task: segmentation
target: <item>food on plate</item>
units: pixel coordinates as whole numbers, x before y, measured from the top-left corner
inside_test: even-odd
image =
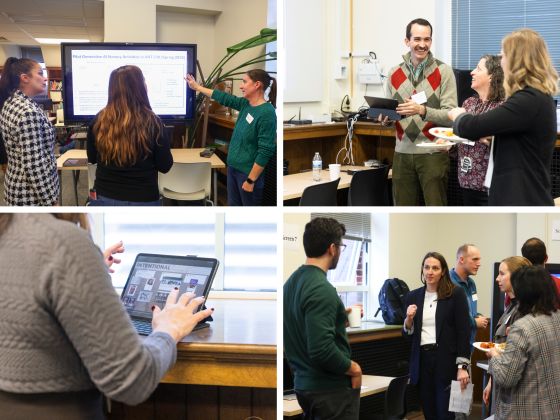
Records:
[[[480,347],[485,349],[494,348],[495,346],[496,345],[492,342],[485,342],[481,343]]]
[[[454,135],[452,130],[445,132],[444,134],[449,137],[455,136]]]
[[[496,344],[496,348],[497,348],[503,351],[504,349],[505,351],[506,343],[505,341],[504,343],[498,344]]]

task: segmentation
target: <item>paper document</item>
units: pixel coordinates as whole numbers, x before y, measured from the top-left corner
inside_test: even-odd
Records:
[[[487,171],[484,183],[483,185],[488,188],[490,188],[493,174],[494,166],[493,154],[494,144],[494,137],[492,137],[492,140],[490,148],[489,162],[488,164]]]
[[[451,386],[451,391],[449,407],[449,412],[455,412],[468,413],[470,410],[472,404],[473,390],[474,385],[470,383],[467,385],[467,389],[463,392],[461,392],[461,384],[457,381],[452,381]]]

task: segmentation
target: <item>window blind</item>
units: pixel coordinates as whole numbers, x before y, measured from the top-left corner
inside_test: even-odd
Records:
[[[361,240],[371,242],[371,213],[311,213],[311,220],[322,217],[328,218],[332,218],[345,225],[346,231],[344,238],[348,239]]]
[[[502,39],[508,34],[518,29],[529,28],[540,34],[545,41],[555,69],[560,73],[560,0],[452,0],[451,8],[452,44],[452,65],[453,69],[470,70],[475,68],[483,54],[496,54],[500,52]],[[560,99],[560,95],[556,95],[554,99]]]

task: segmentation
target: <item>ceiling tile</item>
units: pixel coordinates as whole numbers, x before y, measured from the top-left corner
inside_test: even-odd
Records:
[[[32,44],[37,44],[39,43],[32,38],[11,38],[13,39],[7,38],[11,41],[16,44],[25,44],[23,45]]]
[[[103,18],[103,15],[104,7],[103,3],[84,3],[86,17],[91,18]]]
[[[104,19],[102,18],[86,18],[86,26],[91,27],[104,28]]]
[[[87,29],[84,27],[79,27],[59,26],[53,26],[57,33],[60,34],[80,34],[87,35]]]
[[[33,32],[34,33],[29,33],[30,36],[34,38],[55,38],[59,35],[51,33]]]
[[[0,12],[12,13],[17,14],[42,14],[41,9],[31,0],[12,0],[8,1],[2,0],[0,7]]]
[[[47,25],[33,25],[23,24],[17,26],[26,32],[30,33],[34,32],[49,33],[56,34],[56,30],[51,26]]]
[[[87,30],[90,35],[104,35],[104,28],[94,28],[88,27]]]
[[[13,24],[8,18],[1,14],[0,15],[0,24]],[[2,8],[1,6],[0,9]]]
[[[36,0],[35,2],[40,8],[45,15],[53,16],[70,17],[83,17],[83,9],[81,3],[58,2],[42,1]]]
[[[14,24],[10,23],[0,23],[0,31],[3,31],[16,32],[21,30]]]

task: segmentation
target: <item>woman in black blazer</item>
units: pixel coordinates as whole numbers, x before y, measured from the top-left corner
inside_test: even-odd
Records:
[[[530,29],[521,29],[506,36],[502,41],[501,64],[505,74],[504,83],[507,100],[499,107],[486,113],[478,115],[467,114],[463,108],[457,108],[450,111],[448,116],[455,121],[453,127],[455,135],[477,141],[485,136],[494,136],[491,155],[494,162],[493,172],[487,174],[486,186],[490,185],[489,196],[489,205],[526,206],[554,206],[551,188],[550,170],[557,136],[556,110],[552,97],[560,92],[558,85],[559,77],[552,64],[545,42],[536,32]]]
[[[467,368],[470,361],[470,327],[468,303],[464,290],[460,287],[456,287],[450,278],[448,266],[443,256],[436,252],[429,252],[422,261],[421,281],[426,286],[409,292],[406,298],[406,320],[401,332],[404,338],[412,342],[410,369],[410,383],[418,386],[419,397],[426,420],[455,420],[455,413],[449,411],[450,388],[452,379],[461,382],[462,390],[466,389],[469,379]]]

